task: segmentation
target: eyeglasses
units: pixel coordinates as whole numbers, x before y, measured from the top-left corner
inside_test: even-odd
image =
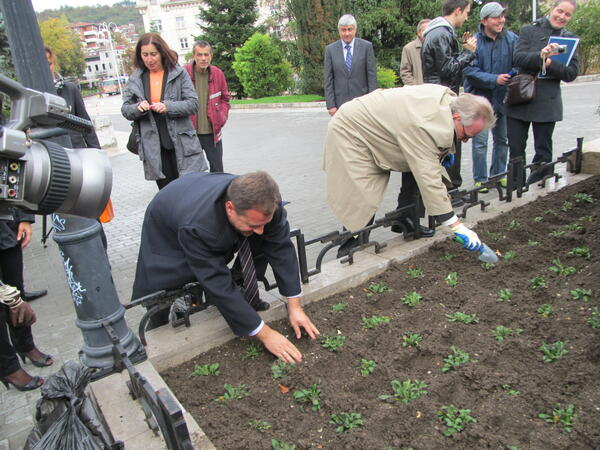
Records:
[[[461,122],[462,130],[462,140],[468,140],[473,138],[474,136],[469,135],[466,131],[464,126]]]

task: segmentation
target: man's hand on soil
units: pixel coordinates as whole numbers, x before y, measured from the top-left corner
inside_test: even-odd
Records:
[[[268,351],[285,362],[293,364],[302,362],[302,354],[289,340],[282,335],[265,324],[256,336],[263,344]]]
[[[309,318],[304,312],[300,302],[300,298],[290,298],[288,301],[288,319],[295,332],[297,340],[301,338],[301,328],[304,328],[309,337],[314,340],[320,333],[319,331]]]

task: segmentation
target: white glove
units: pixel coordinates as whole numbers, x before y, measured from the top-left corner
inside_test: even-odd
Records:
[[[463,224],[459,222],[459,225],[450,227],[454,233],[456,237],[460,239],[463,243],[463,248],[472,251],[478,251],[482,248],[482,244],[477,234],[473,231],[468,228]]]

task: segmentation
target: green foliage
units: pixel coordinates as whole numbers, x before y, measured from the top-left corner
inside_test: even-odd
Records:
[[[593,216],[589,215],[587,216],[583,216],[578,219],[579,221],[592,223],[594,220]]]
[[[51,18],[44,21],[39,24],[40,31],[43,42],[52,49],[57,61],[55,65],[55,71],[59,72],[64,76],[70,76],[79,77],[85,72],[85,63],[84,56],[80,41],[79,36],[70,26],[66,18],[62,17],[60,18]]]
[[[600,329],[600,312],[599,308],[595,307],[592,312],[592,313],[591,317],[587,321],[590,326],[595,329]]]
[[[335,431],[339,433],[345,432],[354,428],[362,427],[363,423],[362,415],[360,413],[350,412],[352,413],[342,412],[343,413],[335,414],[331,415],[330,419],[330,423],[336,425]]]
[[[206,364],[201,366],[195,363],[194,369],[189,376],[210,376],[208,375],[217,376],[220,374],[220,367],[219,363],[215,363],[211,364]]]
[[[467,363],[470,361],[470,357],[468,353],[462,351],[454,346],[451,346],[452,353],[447,356],[444,360],[444,365],[441,371],[445,373],[455,369],[462,365]]]
[[[553,209],[549,209],[545,211],[544,214],[549,215],[557,216],[558,215],[556,211]]]
[[[563,356],[569,352],[565,347],[565,342],[561,341],[557,341],[549,345],[544,343],[538,348],[542,353],[542,360],[546,363],[551,363],[559,359]]]
[[[137,32],[143,32],[144,27],[142,18],[135,6],[135,1],[131,1],[123,0],[112,5],[78,6],[80,7],[62,6],[56,9],[47,9],[37,14],[38,21],[44,21],[50,18],[58,18],[65,17],[69,23],[87,22],[96,23],[100,23],[104,22],[108,23],[112,22],[118,25],[125,25],[131,23],[135,24]],[[53,7],[54,4],[48,3],[48,6]]]
[[[403,334],[403,338],[402,347],[406,347],[410,346],[417,347],[422,341],[422,337],[420,334],[414,333],[408,333],[404,335]]]
[[[542,413],[538,414],[538,417],[544,420],[548,423],[555,425],[562,425],[563,430],[570,433],[573,429],[574,421],[578,416],[574,411],[574,405],[570,404],[565,408],[562,407],[560,403],[557,403],[551,413]]]
[[[247,389],[245,384],[240,384],[239,386],[235,387],[230,384],[224,384],[225,393],[217,398],[216,401],[225,402],[236,399],[241,399],[250,395],[249,391]]]
[[[458,279],[457,272],[450,272],[447,276],[445,280],[447,285],[451,287],[456,287],[458,283]]]
[[[561,209],[563,212],[567,212],[573,208],[573,202],[566,200],[562,203]]]
[[[421,300],[422,300],[422,296],[415,291],[413,291],[403,296],[402,301],[404,304],[410,307],[413,307],[419,304],[420,304]]]
[[[335,335],[333,336],[323,336],[322,347],[330,351],[331,352],[335,352],[345,344],[346,337],[341,335]]]
[[[374,315],[369,318],[362,318],[362,324],[363,328],[367,329],[371,329],[390,322],[390,317],[386,316],[378,316]]]
[[[556,230],[549,233],[549,236],[554,237],[559,237],[564,235],[565,233],[565,231]]]
[[[375,369],[377,365],[376,361],[370,360],[361,359],[360,367],[360,371],[362,376],[367,376],[371,374]]]
[[[260,354],[261,350],[261,346],[255,343],[250,343],[246,349],[245,353],[243,358],[253,360],[257,358]]]
[[[540,245],[541,244],[537,241],[533,240],[528,240],[528,245],[532,247],[535,247]]]
[[[388,88],[392,88],[396,86],[398,82],[398,77],[395,71],[391,69],[380,66],[377,66],[377,78],[379,87],[383,89]]]
[[[345,309],[347,305],[347,303],[339,303],[332,305],[331,309],[335,312],[343,312]]]
[[[443,431],[443,434],[448,437],[452,436],[456,433],[464,430],[468,423],[477,422],[470,414],[472,410],[466,409],[459,409],[452,404],[448,406],[443,406],[437,414],[441,421],[446,425],[447,429]]]
[[[516,252],[511,250],[508,251],[503,254],[503,259],[509,261],[507,260],[511,260],[515,258],[516,258]]]
[[[0,73],[1,73],[10,78],[15,79],[15,69],[13,65],[12,58],[9,46],[8,38],[4,21],[2,13],[0,11]]]
[[[596,0],[589,0],[585,2],[578,2],[578,7],[572,19],[568,25],[568,29],[581,38],[578,46],[580,57],[580,74],[586,74],[596,67],[600,59],[600,33],[598,29],[598,23],[600,23],[600,1]]]
[[[278,360],[271,366],[272,378],[277,379],[281,378],[295,368],[295,364],[288,363],[282,360]]]
[[[538,289],[536,288],[546,287],[546,283],[544,277],[540,275],[538,275],[530,279],[530,285],[532,289]]]
[[[270,423],[266,421],[257,419],[256,419],[249,422],[250,427],[260,432],[264,432],[271,428],[272,427]]]
[[[575,274],[577,271],[575,267],[571,266],[564,266],[561,262],[559,258],[556,258],[552,260],[553,266],[550,266],[549,269],[551,271],[558,274],[558,275],[566,277]]]
[[[551,304],[543,304],[535,311],[538,313],[543,317],[546,318],[553,314],[553,308]]]
[[[273,449],[274,450],[296,450],[296,446],[295,445],[289,444],[281,440],[272,439],[271,441],[271,445]]]
[[[501,385],[502,390],[503,390],[510,396],[516,396],[520,394],[520,391],[517,390],[512,388],[510,384],[503,384],[504,385]]]
[[[298,390],[293,393],[293,397],[298,403],[303,404],[309,404],[312,411],[317,411],[321,408],[320,399],[321,391],[318,387],[317,384],[313,384],[307,389]]]
[[[523,330],[519,328],[513,330],[513,329],[500,325],[492,331],[492,333],[496,340],[500,342],[504,341],[508,337],[521,334]]]
[[[393,379],[390,383],[393,393],[392,395],[379,395],[378,399],[384,400],[393,399],[401,402],[407,404],[411,401],[417,399],[421,396],[427,394],[426,387],[427,389],[427,384],[417,379],[413,380],[408,379],[402,382]]]
[[[449,253],[445,253],[444,256],[441,257],[442,260],[449,262],[457,256],[457,255]]]
[[[392,291],[392,289],[385,285],[385,284],[377,282],[372,282],[367,288],[367,290],[375,294],[381,294],[390,291]]]
[[[567,230],[572,231],[578,232],[583,230],[583,226],[580,224],[576,222],[575,223],[569,224],[568,224],[564,226]]]
[[[202,31],[201,35],[195,37],[196,41],[200,39],[210,42],[213,52],[213,58],[212,63],[220,68],[225,74],[229,90],[235,93],[238,98],[245,97],[243,87],[232,66],[236,49],[240,48],[256,31],[254,24],[258,17],[256,5],[256,0],[205,0],[199,8],[198,22]]]
[[[488,271],[493,270],[491,269],[495,268],[495,264],[494,263],[484,262],[485,263],[481,263],[481,268],[482,266],[483,270]]]
[[[252,98],[256,98],[279,95],[290,86],[291,78],[291,69],[289,63],[285,61],[282,53],[267,34],[255,33],[246,41],[244,45],[235,52],[234,59],[232,66],[246,93]]]
[[[539,223],[543,221],[543,217],[541,216],[536,216],[535,218],[534,216],[533,222],[535,223]]]
[[[521,228],[521,224],[516,220],[514,218],[509,224],[508,226],[508,230],[513,231],[518,230]]]
[[[512,299],[512,292],[508,289],[501,289],[499,292],[499,297],[497,300],[497,301],[502,302],[510,302]]]
[[[574,194],[575,203],[593,203],[593,197],[590,195],[586,193],[578,193]]]
[[[591,259],[591,254],[589,249],[586,245],[585,247],[577,247],[572,249],[568,254],[574,256],[582,257],[587,259]]]
[[[581,288],[577,288],[569,292],[574,300],[583,300],[584,302],[588,302],[591,298],[592,294],[592,290]]]
[[[423,276],[423,271],[421,268],[410,265],[407,270],[407,273],[410,278],[414,279],[419,278]]]
[[[475,324],[479,323],[479,319],[476,316],[476,314],[469,314],[458,311],[453,314],[446,314],[445,317],[451,322],[460,322],[466,324],[471,324],[471,323]]]
[[[488,231],[487,233],[490,239],[496,241],[506,239],[506,235],[505,235],[500,232],[494,232]]]

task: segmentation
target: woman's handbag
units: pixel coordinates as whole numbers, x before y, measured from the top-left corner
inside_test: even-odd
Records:
[[[132,153],[137,155],[139,151],[138,145],[139,127],[138,120],[132,122],[132,129],[130,134],[128,140],[126,147]]]
[[[534,99],[536,90],[535,86],[536,78],[534,75],[526,74],[519,74],[514,76],[508,81],[505,101],[509,105],[516,105],[528,103]]]

